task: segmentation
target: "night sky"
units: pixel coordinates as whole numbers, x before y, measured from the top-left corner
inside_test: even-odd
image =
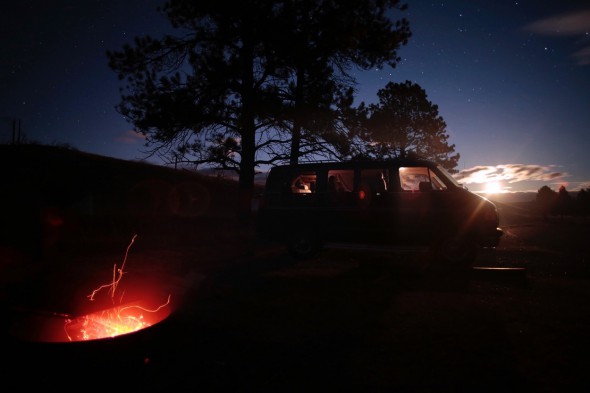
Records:
[[[504,191],[536,191],[545,184],[556,190],[563,184],[571,191],[590,187],[590,7],[589,1],[499,1],[457,0],[436,2],[408,0],[409,9],[401,15],[408,19],[413,36],[398,52],[403,59],[396,68],[357,72],[358,101],[375,102],[377,91],[388,83],[409,80],[422,86],[446,123],[450,141],[461,155],[459,180],[475,191],[485,190],[485,183],[495,183]],[[118,50],[138,36],[158,37],[171,30],[167,20],[156,12],[160,0],[101,1],[97,0],[24,0],[4,3],[0,17],[0,142],[11,141],[13,118],[20,121],[21,132],[28,140],[46,144],[67,144],[80,150],[111,157],[133,160],[145,158],[143,140],[114,108],[120,101],[119,89],[122,85],[108,65],[106,50]]]

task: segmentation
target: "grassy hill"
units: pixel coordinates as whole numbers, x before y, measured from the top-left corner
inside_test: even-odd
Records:
[[[37,253],[51,245],[67,242],[67,246],[76,245],[84,247],[82,239],[108,236],[114,239],[119,232],[128,239],[128,233],[139,230],[163,233],[167,227],[171,230],[196,220],[232,220],[237,214],[238,187],[236,181],[145,163],[111,158],[53,146],[31,145],[10,146],[4,145],[0,147],[0,166],[2,173],[2,192],[0,196],[0,203],[3,219],[0,225],[0,243],[28,252]]]
[[[65,208],[79,207],[85,209],[89,213],[105,213],[109,212],[124,213],[134,212],[145,214],[213,214],[214,210],[234,209],[237,196],[237,184],[233,181],[207,176],[191,171],[174,169],[142,162],[129,161],[101,156],[53,146],[29,145],[19,146],[0,146],[0,162],[6,189],[11,195],[41,204],[56,205]]]

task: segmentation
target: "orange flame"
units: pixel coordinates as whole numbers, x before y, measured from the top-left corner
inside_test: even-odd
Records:
[[[69,341],[81,341],[92,340],[117,336],[138,331],[154,324],[160,320],[153,321],[150,315],[142,313],[144,312],[152,314],[159,311],[170,303],[170,294],[167,301],[155,309],[151,310],[138,305],[124,306],[120,306],[94,313],[89,314],[75,319],[67,319],[65,324],[64,329]],[[70,334],[71,330],[75,333]]]
[[[113,270],[113,278],[110,283],[101,285],[95,289],[87,296],[90,301],[94,301],[99,292],[107,288],[113,304],[119,304],[109,309],[89,314],[73,319],[69,318],[65,320],[64,330],[69,341],[81,341],[92,340],[117,336],[138,331],[160,321],[164,317],[157,317],[156,314],[165,307],[169,305],[171,296],[169,295],[167,301],[154,309],[149,309],[137,304],[132,305],[120,306],[123,299],[123,294],[119,295],[119,299],[115,299],[118,287],[125,273],[124,269],[130,249],[138,235],[135,234],[128,245],[123,262],[119,269],[115,263]]]

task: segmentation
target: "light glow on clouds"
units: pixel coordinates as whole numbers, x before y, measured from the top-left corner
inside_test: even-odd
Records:
[[[116,138],[116,141],[121,142],[127,144],[133,144],[139,142],[145,142],[146,137],[142,134],[132,130],[128,130],[122,135]]]
[[[463,184],[485,184],[494,182],[513,183],[528,181],[535,181],[548,182],[569,176],[566,172],[556,171],[553,165],[548,166],[525,164],[503,164],[505,165],[487,166],[477,166],[462,170],[453,177]]]

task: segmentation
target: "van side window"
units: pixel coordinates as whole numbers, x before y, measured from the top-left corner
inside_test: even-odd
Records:
[[[419,191],[419,184],[422,182],[430,182],[428,172],[428,168],[424,167],[400,167],[399,170],[400,183],[402,190],[407,191]]]
[[[447,187],[444,183],[439,176],[437,176],[434,172],[429,170],[430,177],[432,184],[433,189],[436,190],[445,190],[448,188]]]
[[[337,192],[352,193],[354,189],[354,170],[328,170],[328,179],[327,192]]]
[[[362,169],[361,172],[361,189],[365,189],[372,194],[379,195],[387,191],[388,189],[389,177],[389,173],[387,169]]]
[[[329,170],[327,173],[327,186],[326,193],[328,205],[335,207],[346,207],[353,206],[355,202],[354,183],[354,170]]]
[[[439,191],[448,189],[447,187],[441,179],[432,171],[426,167],[400,167],[399,169],[400,183],[402,190],[407,191],[434,190]],[[429,183],[428,187],[423,183]],[[419,185],[423,182],[422,186]]]
[[[311,194],[316,192],[316,186],[317,174],[314,172],[302,172],[300,173],[295,173],[292,177],[290,181],[290,189],[292,194]]]

